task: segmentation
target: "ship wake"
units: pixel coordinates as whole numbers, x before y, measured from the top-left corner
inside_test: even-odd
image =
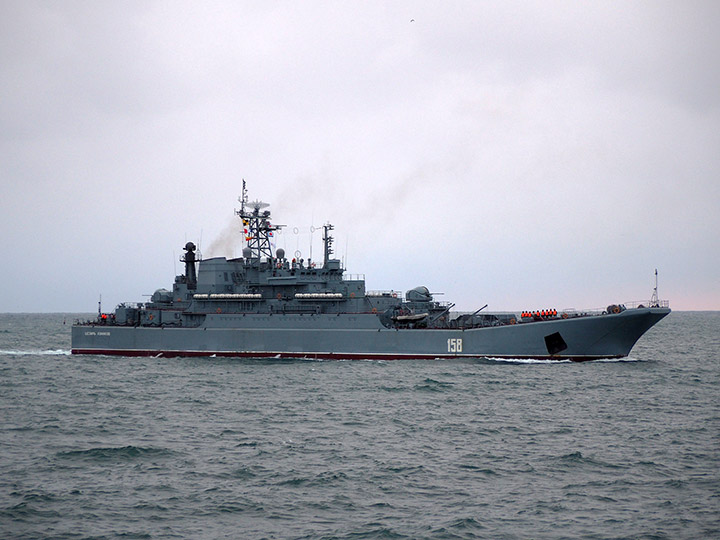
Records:
[[[67,349],[56,349],[52,350],[0,350],[0,355],[15,356],[68,356],[71,354],[71,350]]]

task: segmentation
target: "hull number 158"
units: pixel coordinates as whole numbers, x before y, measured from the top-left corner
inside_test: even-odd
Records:
[[[462,353],[462,338],[451,338],[447,340],[448,352],[453,353]]]

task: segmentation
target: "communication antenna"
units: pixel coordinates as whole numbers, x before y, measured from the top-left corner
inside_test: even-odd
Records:
[[[309,256],[309,260],[312,260],[313,237],[313,235],[315,231],[315,227],[311,224],[310,229],[310,235]],[[312,223],[312,219],[311,222]]]
[[[243,178],[242,181],[242,191],[240,199],[241,205],[241,212],[245,213],[244,212],[245,208],[245,204],[248,202],[248,198],[246,186],[246,182]]]
[[[346,236],[345,250],[345,254],[343,264],[343,268],[347,268],[348,255],[348,248],[349,236]]]

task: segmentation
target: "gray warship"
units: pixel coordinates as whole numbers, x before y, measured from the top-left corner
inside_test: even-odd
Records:
[[[280,226],[272,224],[267,203],[249,200],[244,180],[238,211],[244,242],[242,257],[229,259],[222,257],[202,259],[191,241],[184,246],[184,274],[176,276],[172,289],[156,289],[149,302],[119,304],[112,313],[103,313],[99,306],[97,318],[72,324],[72,354],[172,357],[187,356],[310,359],[422,359],[473,358],[585,360],[626,357],[643,333],[671,312],[668,303],[657,297],[657,272],[654,292],[650,301],[608,305],[606,309],[590,311],[543,309],[514,312],[485,312],[484,307],[470,314],[453,311],[454,303],[437,301],[427,287],[419,286],[405,292],[366,290],[364,277],[346,275],[341,261],[333,256],[333,227],[329,222],[323,226],[323,262],[318,264],[298,258],[288,259],[282,247],[273,251],[272,241]]]

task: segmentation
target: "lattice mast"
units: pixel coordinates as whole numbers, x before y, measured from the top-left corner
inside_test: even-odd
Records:
[[[658,307],[660,306],[660,302],[658,294],[658,271],[659,270],[655,269],[655,287],[654,287],[652,296],[650,302],[650,307]]]
[[[280,225],[272,225],[270,222],[270,211],[265,209],[270,205],[259,200],[249,202],[248,198],[245,179],[243,181],[242,195],[237,199],[241,204],[241,209],[235,213],[242,219],[244,236],[243,237],[247,247],[251,249],[251,258],[259,259],[264,256],[269,259],[273,258],[271,241],[276,231],[283,227]]]
[[[332,245],[334,238],[328,233],[333,230],[334,226],[328,222],[323,227],[323,233],[324,255],[324,266],[327,266],[329,260],[334,251]]]

